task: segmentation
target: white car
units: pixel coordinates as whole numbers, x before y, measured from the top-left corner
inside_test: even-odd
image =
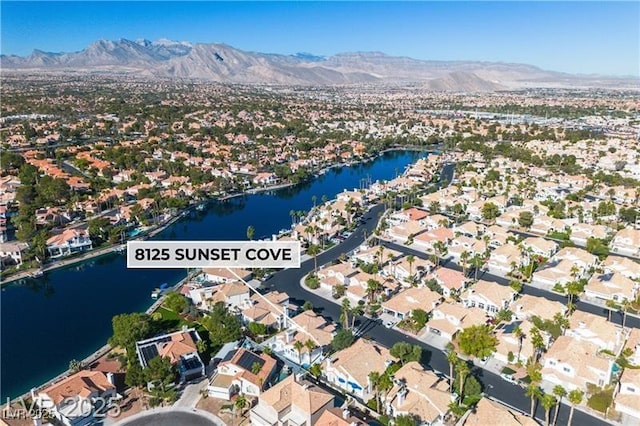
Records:
[[[390,329],[394,327],[395,326],[395,322],[391,321],[388,321],[384,323],[384,325],[385,327]]]

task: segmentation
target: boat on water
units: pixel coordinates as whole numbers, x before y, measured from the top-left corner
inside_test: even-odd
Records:
[[[161,286],[154,289],[151,294],[151,298],[155,300],[156,299],[157,299],[165,292],[170,288],[168,283],[163,283]]]
[[[43,276],[44,274],[44,272],[40,269],[30,274],[30,277],[34,278],[38,278]]]
[[[204,203],[200,203],[202,204],[198,204],[195,209],[198,211],[204,211],[206,206],[206,204]]]

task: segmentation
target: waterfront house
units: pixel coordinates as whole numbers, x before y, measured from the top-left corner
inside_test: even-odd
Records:
[[[404,415],[410,416],[417,420],[421,425],[432,425],[444,423],[444,419],[449,411],[449,404],[456,399],[449,391],[449,382],[432,371],[427,371],[418,362],[412,361],[401,367],[393,376],[393,387],[385,396],[383,402],[387,414],[393,417]]]
[[[189,297],[197,308],[203,310],[211,310],[218,303],[223,303],[230,311],[237,312],[250,307],[252,304],[250,298],[250,290],[245,284],[238,282],[228,282],[215,285],[191,289],[188,294]]]
[[[612,358],[598,355],[599,347],[595,344],[585,340],[580,340],[567,335],[562,335],[557,338],[543,357],[542,379],[556,385],[560,385],[569,390],[579,389],[586,392],[588,382],[601,388],[607,385],[611,382],[614,361]]]
[[[272,291],[261,296],[256,294],[251,297],[250,306],[243,309],[241,313],[243,322],[246,324],[253,322],[259,323],[265,325],[268,329],[275,330],[280,329],[285,326],[285,319],[290,313],[296,311],[297,307],[290,303],[288,295],[284,292]]]
[[[382,374],[394,359],[389,353],[388,349],[376,343],[360,338],[352,345],[333,354],[323,362],[326,379],[326,381],[348,393],[350,393],[363,400],[368,400],[373,396],[369,378],[369,372],[375,371]]]
[[[507,309],[510,304],[514,300],[517,293],[510,287],[487,281],[479,280],[475,285],[465,291],[461,297],[461,299],[465,307],[477,307],[485,311],[489,316],[495,316],[497,312],[503,309]]]
[[[334,395],[306,380],[298,380],[294,373],[259,395],[257,405],[251,409],[250,418],[251,425],[260,426],[284,426],[288,425],[307,426],[316,426],[322,414],[334,406]]]
[[[432,333],[436,334],[450,341],[452,341],[456,333],[461,330],[472,326],[485,324],[487,319],[486,314],[482,309],[475,307],[465,307],[457,303],[447,301],[437,306],[432,312],[431,318],[427,323],[427,330]]]
[[[242,280],[246,281],[250,280],[253,272],[238,268],[203,268],[202,271],[206,280],[210,282],[217,283],[224,283],[238,281]]]
[[[6,242],[0,243],[0,264],[4,267],[11,265],[18,265],[18,266],[22,264],[22,252],[28,248],[28,244],[23,242],[15,241],[10,242]]]
[[[48,386],[36,394],[32,392],[33,401],[42,409],[52,413],[56,419],[66,426],[83,426],[93,424],[101,419],[96,418],[97,411],[107,408],[106,406],[99,407],[98,401],[111,401],[118,397],[111,373],[105,374],[99,371],[82,370]]]
[[[47,250],[50,258],[58,258],[68,256],[72,254],[92,249],[92,242],[86,229],[78,227],[76,228],[67,228],[60,232],[49,237],[46,242]]]
[[[242,348],[229,352],[225,358],[219,364],[214,375],[210,380],[207,390],[210,397],[226,400],[230,400],[235,394],[243,394],[250,397],[258,397],[269,384],[276,379],[276,360],[265,353],[258,354]]]
[[[177,365],[181,383],[196,379],[205,375],[205,367],[198,353],[197,342],[202,340],[197,331],[193,328],[175,332],[156,336],[152,338],[136,342],[136,351],[141,368],[147,368],[151,360],[158,356],[168,358],[172,364]]]

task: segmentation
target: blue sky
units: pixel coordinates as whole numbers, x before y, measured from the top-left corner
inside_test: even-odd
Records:
[[[529,63],[546,69],[587,74],[640,75],[640,2],[586,2],[446,2],[278,2],[193,2],[189,3],[157,2],[14,2],[1,1],[1,48],[3,54],[27,55],[35,48],[47,51],[78,51],[97,39],[144,38],[152,40],[163,38],[196,42],[223,42],[243,50],[288,54],[302,52],[326,55],[351,51],[376,51],[422,59],[445,60],[478,60]]]

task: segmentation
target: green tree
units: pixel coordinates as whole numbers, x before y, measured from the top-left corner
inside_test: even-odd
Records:
[[[533,213],[528,211],[523,211],[519,213],[518,221],[519,225],[524,228],[530,228],[532,225],[534,220]]]
[[[344,329],[340,329],[335,335],[331,343],[332,349],[335,351],[339,351],[348,347],[352,344],[355,339],[354,335],[350,330]]]
[[[470,368],[466,361],[462,360],[459,360],[455,367],[456,375],[459,382],[459,405],[462,405],[464,392],[464,383],[468,374],[470,373]]]
[[[247,227],[246,235],[249,240],[253,240],[253,239],[255,235],[255,228],[251,225]]]
[[[417,426],[420,424],[419,423],[414,416],[408,414],[406,415],[400,415],[395,418],[394,422],[394,426]]]
[[[112,318],[113,335],[109,340],[109,344],[113,346],[120,346],[126,349],[128,353],[133,350],[136,342],[148,337],[152,331],[150,317],[146,314],[140,313],[119,314]]]
[[[549,415],[550,417],[550,412],[551,408],[557,404],[557,400],[556,399],[553,395],[549,394],[543,393],[541,398],[540,401],[544,409],[545,415],[545,426],[549,426],[550,420]]]
[[[79,372],[82,368],[82,363],[76,359],[72,359],[69,364],[69,368],[68,368],[71,373],[75,373]]]
[[[153,385],[160,383],[171,384],[175,382],[177,378],[177,369],[175,365],[173,365],[168,357],[163,357],[157,356],[149,361],[148,366],[144,371],[144,375],[147,382],[151,382]]]
[[[314,244],[310,244],[307,249],[307,254],[308,254],[314,258],[314,274],[318,273],[317,272],[317,256],[320,252],[320,248],[319,246]]]
[[[309,372],[317,379],[319,379],[321,377],[322,373],[322,368],[320,364],[319,363],[315,363],[309,367]]]
[[[409,362],[414,361],[419,362],[422,355],[422,349],[417,345],[412,345],[406,342],[396,342],[389,351],[390,355],[400,360],[401,364],[403,365]]]
[[[214,346],[219,346],[226,343],[238,340],[242,337],[242,327],[238,318],[230,313],[222,302],[217,302],[208,315],[206,315],[199,321],[202,325],[209,333],[210,342]]]
[[[446,357],[449,364],[450,371],[449,378],[450,378],[449,389],[450,393],[452,391],[453,381],[454,381],[453,372],[455,366],[458,362],[459,359],[457,355],[454,350],[453,344],[449,344],[450,348],[449,346],[447,353],[446,351]]]
[[[542,394],[541,390],[537,384],[531,383],[527,388],[525,394],[530,398],[531,404],[530,410],[530,414],[532,418],[534,417],[535,407],[535,401],[540,398]]]
[[[460,348],[464,354],[480,358],[488,357],[495,351],[498,341],[490,327],[486,325],[476,325],[463,329],[457,337]]]
[[[495,204],[491,202],[486,202],[481,209],[481,212],[482,216],[485,220],[489,220],[489,221],[494,219],[498,216],[500,212],[499,208]]]
[[[572,425],[572,422],[575,406],[580,404],[583,400],[584,394],[582,391],[576,389],[569,392],[568,397],[568,399],[571,405],[569,417],[567,425],[570,426]]]
[[[234,405],[240,412],[240,417],[244,417],[244,409],[248,406],[248,402],[246,398],[243,394],[239,394],[236,398]]]
[[[556,407],[554,417],[554,424],[558,423],[557,422],[560,406],[561,406],[562,398],[566,396],[567,392],[565,388],[560,385],[556,385],[553,389],[553,393],[557,399],[558,401],[556,405]]]
[[[256,322],[250,322],[247,326],[248,331],[254,336],[263,336],[268,333],[267,332],[267,326],[264,324]]]
[[[186,311],[189,305],[187,298],[183,295],[174,291],[170,291],[166,296],[163,303],[166,308],[177,313],[182,313]]]

